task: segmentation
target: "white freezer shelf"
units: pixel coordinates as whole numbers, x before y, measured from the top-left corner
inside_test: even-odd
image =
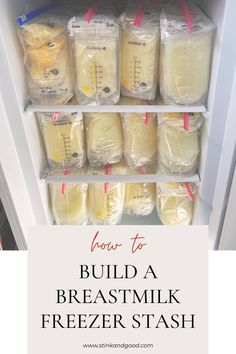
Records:
[[[177,113],[186,112],[193,113],[198,112],[203,113],[207,112],[206,105],[191,105],[187,106],[183,105],[165,105],[159,96],[155,101],[153,101],[149,104],[143,104],[141,105],[137,103],[137,100],[133,100],[129,98],[125,97],[121,97],[119,103],[115,105],[79,105],[75,100],[71,100],[69,103],[62,105],[40,105],[30,104],[24,109],[28,112],[92,112],[113,112],[117,113],[134,112],[152,112],[156,113],[169,112],[179,112]]]
[[[159,174],[160,173],[154,174],[133,174],[107,175],[65,175],[67,176],[59,175],[51,175],[47,167],[43,171],[40,177],[46,183],[102,183],[106,182],[115,183],[119,182],[132,183],[143,183],[147,182],[151,183],[164,182],[187,182],[200,183],[200,177],[198,173],[197,173],[192,176],[175,176]]]

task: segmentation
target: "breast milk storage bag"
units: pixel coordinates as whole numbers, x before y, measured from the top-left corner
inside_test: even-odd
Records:
[[[155,7],[139,2],[135,5],[133,4],[128,6],[122,17],[121,63],[121,91],[123,95],[131,97],[150,100],[154,99],[156,95],[158,79],[159,39],[159,13]]]
[[[196,192],[196,186],[192,183],[187,184],[183,183],[167,182],[169,183],[162,182],[157,184],[157,194],[156,205],[158,214],[161,221],[164,225],[174,225],[181,224],[186,225],[190,224],[192,218],[194,201],[194,196]]]
[[[113,225],[118,224],[121,218],[123,213],[125,192],[125,183],[112,183],[93,183],[89,184],[89,215],[91,220],[93,224],[108,225]],[[122,162],[111,166],[109,166],[109,173],[107,167],[99,168],[91,168],[90,173],[95,175],[106,174],[117,174],[117,175],[126,173],[126,169],[125,165],[122,160]]]
[[[125,212],[128,214],[140,216],[145,216],[151,214],[155,206],[156,198],[156,183],[126,183],[125,192]]]
[[[165,103],[187,104],[206,104],[210,75],[212,50],[215,26],[203,13],[200,9],[191,2],[186,2],[187,6],[183,9],[181,2],[175,1],[170,1],[164,8],[161,14],[161,49],[160,72],[160,87],[161,95]],[[186,11],[190,16],[186,16]]]
[[[167,174],[189,175],[194,174],[198,167],[198,160],[200,152],[200,130],[202,122],[202,116],[198,113],[191,114],[177,113],[162,113],[158,115],[158,130],[157,128],[158,136],[157,138],[158,142],[158,164],[160,172]]]
[[[48,161],[49,167],[52,169],[59,169],[75,167],[79,168],[85,165],[86,159],[86,153],[84,133],[83,118],[82,113],[39,113],[38,115],[44,140]]]
[[[71,62],[67,32],[67,28],[68,18],[52,10],[48,12],[44,12],[39,16],[33,16],[34,11],[29,17],[32,19],[27,20],[27,14],[23,16],[18,17],[18,23],[21,24],[18,31],[24,51],[24,59],[25,63],[28,87],[31,101],[36,104],[65,104],[73,95],[73,86],[71,68]]]
[[[122,117],[123,130],[124,134],[124,154],[127,162],[130,167],[139,167],[144,166],[151,165],[155,164],[156,160],[157,149],[156,132],[157,121],[155,113],[124,113]]]
[[[120,95],[120,40],[120,29],[117,16],[108,8],[103,8],[99,5],[94,7],[93,15],[89,18],[86,16],[86,11],[82,11],[79,15],[70,19],[68,26],[71,39],[75,74],[75,91],[76,97],[80,104],[114,104],[118,102]]]
[[[87,148],[87,155],[91,166],[97,166],[97,167],[116,163],[120,161],[123,155],[123,135],[122,131],[121,118],[119,113],[85,113],[85,125]]]
[[[62,184],[50,184],[50,189],[52,209],[56,224],[61,225],[82,225],[86,224],[88,220],[87,209],[87,191],[88,187],[86,183],[78,184]]]

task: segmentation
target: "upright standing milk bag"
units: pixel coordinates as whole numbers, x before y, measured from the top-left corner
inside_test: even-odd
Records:
[[[126,183],[125,190],[125,210],[127,214],[135,215],[140,216],[145,216],[151,214],[155,206],[156,200],[156,183],[149,183],[143,182],[145,183]]]
[[[181,175],[188,174],[192,174],[197,170],[200,151],[200,130],[202,122],[202,116],[198,113],[191,114],[177,113],[160,113],[158,116],[158,127],[157,131],[158,149],[158,164],[160,172],[171,174],[176,174]],[[188,122],[184,122],[186,118]]]
[[[86,12],[82,11],[79,15],[70,19],[68,26],[69,31],[72,42],[72,51],[75,73],[75,92],[77,100],[81,104],[114,104],[118,102],[120,95],[120,30],[118,18],[110,9],[97,7],[95,5],[90,18],[85,17]]]
[[[109,164],[113,164],[118,162],[122,159],[123,153],[123,135],[122,131],[121,118],[119,113],[85,113],[85,125],[87,148],[87,155],[91,166],[103,166]]]
[[[172,103],[181,104],[205,104],[208,92],[211,64],[212,51],[215,26],[198,7],[191,2],[170,1],[164,8],[161,14],[160,27],[161,25],[161,48],[160,71],[160,89],[162,98],[166,104]],[[184,13],[184,9],[189,12],[190,24],[187,20]],[[183,10],[182,6],[185,6]]]
[[[84,132],[83,117],[81,113],[39,113],[38,115],[44,140],[48,161],[49,167],[52,169],[59,169],[75,167],[80,168],[86,163],[86,153]]]
[[[134,5],[128,6],[123,16],[122,21],[121,55],[121,93],[126,96],[143,99],[151,100],[155,98],[157,90],[158,78],[159,48],[159,27],[159,12],[157,12],[156,8],[145,5],[143,7],[141,3],[135,7]]]
[[[50,189],[52,209],[56,224],[61,225],[81,225],[86,224],[88,220],[87,207],[87,191],[88,187],[86,183],[78,184],[67,184],[65,185],[57,183],[58,184],[50,184]]]
[[[196,192],[196,186],[192,183],[187,183],[163,182],[161,183],[157,183],[157,194],[156,205],[158,214],[161,221],[164,225],[178,225],[176,224],[188,225],[191,223],[193,211],[194,200],[194,196]]]
[[[127,162],[130,167],[140,167],[155,164],[156,160],[157,149],[156,128],[157,124],[156,113],[124,113],[122,117],[123,130],[124,134],[124,154]]]
[[[67,24],[68,20],[67,16],[62,15],[53,11],[48,12],[41,10],[41,15],[36,15],[37,11],[18,17],[19,31],[18,31],[24,51],[24,58],[26,70],[28,87],[31,101],[36,104],[61,104],[65,103],[73,97],[73,85],[71,67],[71,61],[69,47],[69,43],[67,35]]]
[[[124,204],[125,190],[125,183],[119,183],[121,182],[113,183],[93,183],[89,184],[89,215],[91,220],[93,224],[108,225],[113,225],[118,224],[122,216]],[[106,174],[117,174],[117,175],[126,173],[126,168],[123,162],[116,164],[109,167],[110,172],[108,173],[108,167],[98,168],[91,168],[91,173],[97,175]]]

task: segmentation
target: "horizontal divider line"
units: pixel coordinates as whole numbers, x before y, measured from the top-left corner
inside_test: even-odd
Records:
[[[206,106],[202,105],[194,106],[170,105],[101,105],[97,106],[87,105],[28,105],[24,111],[31,112],[86,112],[103,112],[110,113],[114,112],[115,113],[138,112],[142,113],[143,112],[152,112],[156,113],[169,112],[176,112],[180,113],[184,112],[195,113],[200,112],[198,113],[203,113],[207,112]]]
[[[107,182],[116,183],[121,182],[132,183],[141,183],[172,182],[187,182],[200,183],[200,178],[198,173],[192,176],[173,176],[158,174],[154,174],[120,175],[76,175],[71,175],[63,176],[65,175],[58,176],[49,174],[45,176],[45,172],[41,175],[41,180],[43,180],[47,183],[64,183],[62,182],[69,183],[102,183]]]

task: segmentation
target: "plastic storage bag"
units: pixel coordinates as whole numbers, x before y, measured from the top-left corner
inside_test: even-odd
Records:
[[[26,70],[28,87],[31,101],[36,104],[61,104],[65,103],[73,97],[73,85],[71,69],[71,61],[69,47],[69,42],[67,36],[67,17],[50,11],[41,14],[24,23],[20,26],[18,31],[24,51],[24,59]]]
[[[102,166],[119,162],[122,158],[123,154],[123,135],[122,131],[121,118],[118,113],[85,113],[85,128],[86,132],[87,152],[88,159],[92,167],[93,166]]]
[[[114,104],[118,102],[120,95],[120,29],[118,19],[108,8],[101,9],[98,5],[94,7],[94,13],[88,21],[85,18],[86,11],[81,11],[80,15],[70,19],[68,26],[69,31],[72,42],[72,53],[75,71],[75,94],[77,99],[80,104]]]
[[[125,183],[112,183],[97,183],[89,185],[89,212],[90,218],[94,224],[107,225],[113,225],[118,224],[122,216],[124,204],[125,190]],[[108,167],[102,168],[91,168],[90,173],[97,175],[106,174],[125,174],[127,171],[126,167],[123,161],[119,163]]]
[[[86,163],[86,152],[84,132],[83,117],[81,113],[39,113],[38,115],[44,140],[48,161],[49,167],[52,169],[59,169],[75,167],[80,168]]]
[[[61,225],[82,225],[87,224],[88,220],[87,205],[87,193],[88,185],[84,183],[80,184],[67,184],[63,186],[63,184],[50,184],[50,189],[52,209],[56,223],[56,224]]]
[[[143,166],[152,165],[156,163],[157,147],[156,130],[157,124],[156,113],[124,113],[122,117],[123,130],[124,134],[124,153],[127,163],[131,167],[139,167]]]
[[[167,182],[169,183],[157,183],[157,194],[156,205],[158,214],[161,221],[164,225],[175,225],[177,224],[190,225],[193,213],[193,208],[196,189],[195,185],[192,183],[187,184],[183,183]]]
[[[104,190],[105,187],[103,183],[99,183],[95,184],[89,184],[89,211],[91,220],[94,224],[107,225],[113,225],[118,224],[122,216],[124,201],[125,186],[124,183],[111,183],[107,184],[107,191]]]
[[[198,113],[194,114],[174,113],[164,113],[158,115],[158,163],[160,172],[170,174],[176,174],[181,175],[188,174],[192,174],[198,169],[198,160],[200,152],[200,130],[202,122],[202,116]],[[188,122],[184,122],[186,118]],[[184,118],[186,114],[188,116],[185,118]]]
[[[159,47],[160,43],[159,37],[160,33],[159,13],[154,5],[151,7],[146,4],[145,3],[144,8],[140,2],[139,5],[134,6],[133,4],[128,6],[122,17],[122,28],[121,51],[121,91],[122,95],[137,98],[151,100],[155,98],[157,90],[158,80]],[[137,18],[139,13],[139,19]]]
[[[126,183],[125,192],[125,210],[127,214],[135,215],[140,216],[145,216],[151,214],[155,206],[156,200],[156,187],[155,183]]]
[[[191,2],[171,2],[164,7],[161,16],[161,48],[160,71],[160,87],[161,95],[165,103],[187,104],[205,104],[207,98],[210,74],[213,42],[215,26],[203,13],[200,9]],[[181,3],[183,4],[185,11],[188,11],[191,23],[189,24],[185,17]]]

